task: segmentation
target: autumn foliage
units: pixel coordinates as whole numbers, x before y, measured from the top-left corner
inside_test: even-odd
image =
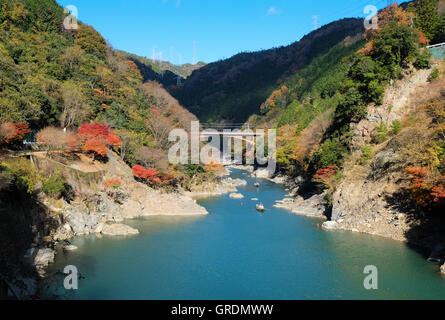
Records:
[[[175,177],[170,174],[165,174],[159,173],[155,170],[150,168],[151,169],[147,169],[140,165],[134,165],[132,168],[134,177],[152,186],[162,186],[173,185],[175,181]]]
[[[115,147],[119,147],[121,143],[120,139],[116,136],[114,134],[112,130],[108,128],[108,126],[97,123],[86,123],[81,126],[78,130],[78,135],[81,139],[83,143],[83,150],[88,152],[91,151],[103,157],[106,155],[106,150],[108,146]]]
[[[104,181],[103,184],[105,187],[110,188],[118,188],[122,185],[122,181],[118,178],[116,177]]]
[[[74,151],[78,149],[80,145],[79,137],[76,133],[72,132],[66,132],[62,129],[50,126],[43,129],[37,133],[36,138],[37,143],[42,146],[46,146],[47,150],[60,149],[66,149],[69,151]]]
[[[272,93],[269,97],[260,107],[260,109],[263,114],[267,112],[271,109],[277,107],[277,106],[282,107],[286,106],[287,100],[287,95],[288,89],[284,84],[281,88],[274,91]]]
[[[422,32],[417,29],[415,29],[415,32],[418,34],[419,38],[419,44],[423,46],[425,46],[429,44],[430,40],[427,38],[425,36]]]
[[[326,186],[332,191],[334,191],[334,182],[336,171],[336,166],[334,165],[330,165],[325,168],[319,169],[313,177],[313,179],[319,182],[320,182]]]
[[[364,55],[369,55],[373,53],[374,49],[374,41],[378,33],[392,22],[395,22],[399,25],[412,26],[412,19],[414,15],[410,12],[406,11],[395,2],[392,5],[382,10],[377,16],[378,20],[377,28],[370,28],[366,30],[364,34],[364,38],[368,41],[365,47],[357,53]]]
[[[29,128],[29,125],[21,123],[5,122],[7,123],[2,123],[0,126],[0,143],[4,143],[8,144],[22,140],[25,136],[27,134],[31,132]]]
[[[434,205],[442,206],[445,205],[445,176],[438,176],[433,173],[429,168],[425,167],[409,167],[405,169],[405,172],[411,176],[411,184],[409,188],[412,196],[417,205],[425,208],[429,208]]]

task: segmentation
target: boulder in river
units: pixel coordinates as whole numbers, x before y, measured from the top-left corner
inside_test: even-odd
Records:
[[[269,169],[265,168],[260,168],[256,170],[252,173],[253,178],[254,177],[259,178],[269,178],[273,175],[269,172]]]
[[[101,232],[101,233],[105,235],[117,236],[124,235],[132,235],[139,234],[139,231],[127,225],[123,224],[116,223],[114,224],[105,224]]]
[[[325,214],[327,207],[326,192],[321,194],[316,194],[311,196],[306,199],[298,195],[296,198],[291,198],[287,197],[283,199],[276,202],[275,207],[282,208],[290,211],[294,213],[303,215],[307,216],[325,218]]]
[[[66,251],[74,251],[78,249],[78,247],[74,245],[67,245],[63,247],[63,250]]]
[[[45,267],[54,262],[55,254],[54,250],[49,248],[41,248],[36,250],[36,253],[33,260],[34,265],[38,268],[40,268]]]
[[[333,221],[326,221],[322,224],[322,228],[329,230],[333,230],[336,229],[337,225],[337,222]]]
[[[243,199],[244,197],[242,194],[238,193],[232,193],[228,196],[231,198],[238,199]]]

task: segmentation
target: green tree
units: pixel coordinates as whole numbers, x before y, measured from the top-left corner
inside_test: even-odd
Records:
[[[23,3],[29,12],[26,25],[28,29],[45,32],[60,32],[63,22],[64,15],[63,8],[58,5],[55,0],[24,0]]]
[[[417,0],[416,14],[415,27],[421,31],[428,39],[433,40],[438,36],[438,33],[441,22],[441,18],[438,12],[438,4],[437,0]]]
[[[365,116],[366,109],[366,105],[364,103],[363,98],[359,91],[356,87],[351,86],[342,96],[341,100],[335,111],[335,118],[334,123],[339,127],[341,127],[348,124],[352,121],[358,121]]]
[[[106,41],[103,38],[92,26],[86,25],[80,25],[79,30],[75,36],[75,43],[78,45],[88,53],[96,55],[102,58],[106,57],[107,49],[108,49]]]
[[[401,68],[405,67],[407,63],[413,60],[418,52],[418,47],[419,37],[411,27],[404,25],[399,25],[395,22],[392,22],[384,27],[376,36],[374,43],[374,50],[372,54],[372,58],[379,63],[384,70],[384,77],[388,78],[394,78],[398,77],[402,70]]]

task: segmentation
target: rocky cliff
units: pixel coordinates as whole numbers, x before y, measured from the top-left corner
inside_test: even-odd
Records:
[[[358,123],[352,124],[351,153],[345,161],[340,180],[331,196],[329,191],[314,193],[303,190],[305,181],[300,176],[296,179],[288,179],[287,183],[291,189],[288,197],[278,202],[276,206],[285,208],[295,213],[327,219],[322,225],[325,230],[346,230],[381,236],[405,242],[422,249],[429,259],[442,263],[445,261],[445,235],[444,220],[440,215],[432,216],[414,204],[409,193],[409,188],[411,181],[404,171],[406,167],[415,163],[417,157],[421,158],[424,147],[429,143],[431,127],[432,123],[422,113],[422,106],[435,101],[443,106],[445,99],[444,78],[431,82],[429,77],[432,69],[413,72],[394,82],[386,89],[383,104],[379,106],[371,105],[367,107],[367,116]],[[379,126],[391,128],[395,120],[400,122],[402,129],[396,133],[390,133],[388,129],[388,136],[377,143],[375,139]],[[437,63],[434,68],[444,69],[443,63]],[[364,148],[368,148],[367,158],[363,156]],[[445,270],[444,265],[441,270]]]

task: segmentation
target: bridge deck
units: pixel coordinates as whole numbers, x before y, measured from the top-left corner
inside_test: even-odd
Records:
[[[255,136],[264,136],[264,133],[248,132],[222,132],[216,131],[218,132],[200,132],[201,136],[206,136],[217,135],[234,137],[238,137]]]

